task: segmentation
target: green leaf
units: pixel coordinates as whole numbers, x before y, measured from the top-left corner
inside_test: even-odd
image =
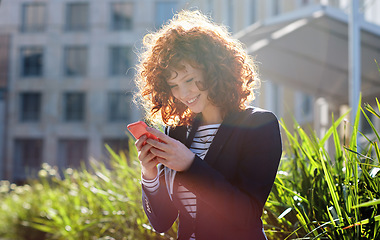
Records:
[[[288,192],[293,194],[293,195],[298,197],[304,201],[308,204],[309,204],[309,201],[307,199],[300,195],[296,193],[290,189],[276,182],[275,181],[275,185],[283,189]]]
[[[371,201],[367,202],[357,205],[353,206],[352,208],[368,207],[371,206],[380,204],[380,199],[378,199]]]

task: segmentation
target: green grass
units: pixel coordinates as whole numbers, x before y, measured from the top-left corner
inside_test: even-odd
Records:
[[[322,139],[318,139],[314,134],[309,135],[297,124],[291,130],[281,122],[284,133],[284,153],[274,186],[264,210],[263,219],[267,236],[272,239],[380,239],[379,228],[380,215],[378,206],[380,201],[379,133],[370,122],[376,139],[367,138],[367,145],[359,153],[356,143],[356,137],[362,134],[358,131],[360,111],[351,127],[345,120],[346,114],[335,120],[332,115],[333,124]],[[37,179],[24,186],[17,186],[6,181],[0,182],[0,238],[13,239],[118,239],[176,239],[176,226],[165,235],[155,233],[150,227],[142,208],[140,178],[140,168],[136,150],[131,141],[130,152],[126,154],[121,152],[117,154],[110,149],[111,157],[111,169],[106,168],[103,163],[93,162],[90,168],[79,170],[67,169],[62,180],[56,168],[44,164]],[[370,105],[364,105],[367,112],[360,108],[365,119],[371,119],[365,114],[372,114],[380,119],[380,115]],[[351,131],[351,136],[340,136],[339,129],[342,124]],[[328,140],[333,139],[335,148],[329,153],[325,147]]]
[[[338,131],[341,124],[348,124],[343,120],[345,115],[336,120],[332,119],[333,124],[322,139],[318,139],[313,133],[310,137],[297,123],[293,133],[282,123],[283,128],[287,138],[286,153],[281,164],[279,173],[265,209],[264,221],[266,225],[268,235],[275,239],[380,239],[380,214],[378,208],[380,195],[379,158],[380,154],[379,147],[380,138],[378,133],[363,109],[359,108],[349,137],[345,136],[339,136]],[[368,141],[367,147],[359,152],[356,143],[357,136],[362,134],[358,131],[360,111],[371,126],[376,138],[372,140],[363,135]],[[325,146],[326,140],[333,138],[335,148],[333,154],[326,151]],[[380,118],[379,114],[375,112],[371,106],[365,105],[366,110]],[[342,143],[341,139],[349,141],[347,145]]]
[[[112,170],[108,169],[101,163],[93,163],[90,170],[78,170],[66,169],[64,179],[60,179],[57,170],[45,164],[39,174],[40,179],[24,186],[9,185],[6,181],[2,181],[0,197],[1,202],[0,207],[1,212],[0,219],[0,236],[9,239],[63,239],[67,240],[88,239],[170,239],[170,235],[175,236],[174,231],[164,235],[158,234],[151,230],[147,219],[142,209],[140,179],[140,168],[139,163],[136,159],[137,154],[131,145],[128,160],[124,153],[116,154],[110,149],[112,156]]]

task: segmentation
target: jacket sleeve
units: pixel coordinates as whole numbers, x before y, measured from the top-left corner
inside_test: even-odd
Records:
[[[151,224],[156,231],[161,233],[169,230],[172,226],[176,219],[178,215],[178,211],[170,198],[165,184],[164,174],[161,174],[159,178],[160,183],[158,189],[153,192],[149,191],[142,183],[142,197],[143,207],[146,214]]]
[[[237,161],[237,169],[236,176],[232,182],[227,180],[220,172],[216,170],[206,162],[196,157],[189,169],[185,172],[177,173],[176,177],[180,179],[181,183],[191,191],[195,193],[199,199],[206,203],[214,212],[232,224],[242,228],[249,228],[260,219],[263,207],[269,194],[275,178],[282,151],[282,146],[278,122],[275,116],[269,112],[259,112],[250,116],[239,128],[239,143],[240,149],[237,148],[229,149],[230,145],[225,145],[226,150],[221,152],[221,154],[227,154],[229,158],[228,161]]]

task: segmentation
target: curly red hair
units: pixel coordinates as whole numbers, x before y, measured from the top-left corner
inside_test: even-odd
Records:
[[[253,100],[254,96],[253,89],[261,83],[257,76],[255,64],[248,54],[244,50],[240,42],[232,38],[225,27],[216,24],[198,11],[183,10],[175,15],[169,22],[156,32],[148,34],[143,39],[143,52],[140,56],[140,62],[137,68],[136,83],[139,89],[138,95],[147,112],[148,119],[153,122],[160,120],[171,126],[189,124],[196,115],[190,111],[187,106],[174,99],[167,81],[171,77],[172,72],[181,68],[181,63],[185,62],[203,71],[205,81],[201,90],[208,90],[208,98],[215,106],[219,107],[224,115],[233,110],[245,109],[247,102]]]

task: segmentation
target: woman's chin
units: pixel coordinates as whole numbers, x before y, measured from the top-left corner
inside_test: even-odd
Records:
[[[191,112],[196,114],[201,113],[201,110],[200,110],[196,108],[188,107],[189,108]]]

